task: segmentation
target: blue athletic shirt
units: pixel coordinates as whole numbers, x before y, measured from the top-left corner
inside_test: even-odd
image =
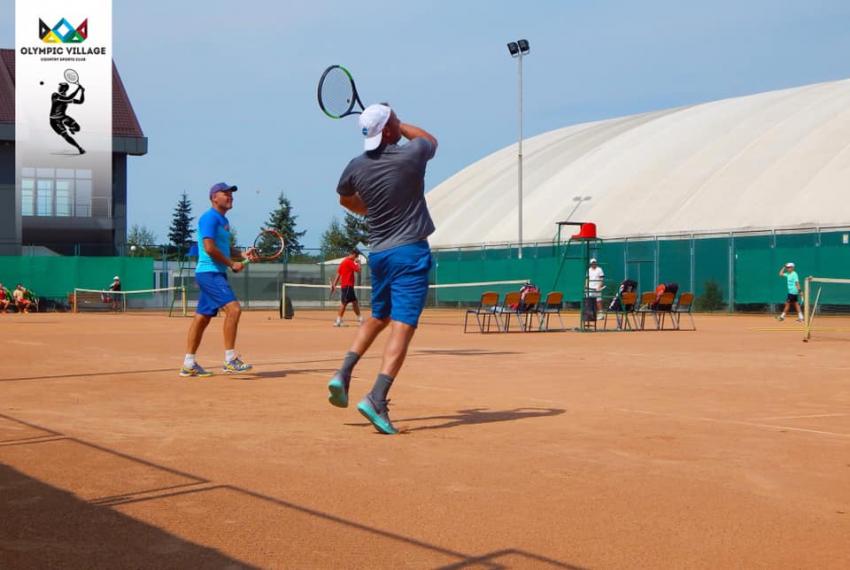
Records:
[[[213,272],[226,273],[228,267],[213,260],[203,247],[203,239],[213,239],[217,248],[227,257],[230,253],[230,243],[231,235],[229,231],[229,220],[212,207],[200,217],[198,224],[198,238],[199,246],[198,261],[195,273]]]

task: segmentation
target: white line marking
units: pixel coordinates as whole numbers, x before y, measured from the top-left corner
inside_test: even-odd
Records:
[[[767,417],[761,418],[756,418],[756,420],[761,421],[786,420],[793,419],[819,418],[836,417],[842,417],[846,416],[850,414],[842,413],[833,413],[831,414],[816,414],[808,415],[786,416]]]
[[[680,416],[672,414],[659,413],[641,410],[621,409],[617,409],[623,412],[662,417],[688,421],[698,421],[722,424],[742,425],[744,426],[800,432],[831,436],[850,439],[850,434],[841,433],[786,426],[734,420],[728,420],[713,418]]]

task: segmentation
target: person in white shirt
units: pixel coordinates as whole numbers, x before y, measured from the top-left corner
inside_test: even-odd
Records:
[[[587,282],[588,296],[596,299],[597,311],[597,318],[601,318],[602,304],[602,291],[604,288],[604,272],[598,264],[597,259],[591,257],[588,272]]]

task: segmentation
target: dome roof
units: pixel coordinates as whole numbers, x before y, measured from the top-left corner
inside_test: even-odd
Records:
[[[841,80],[555,129],[523,141],[523,242],[548,241],[556,235],[556,223],[565,219],[596,222],[600,238],[850,225],[850,80]],[[517,160],[515,144],[491,154],[452,176],[426,195],[437,230],[430,238],[432,246],[514,242],[517,238]]]

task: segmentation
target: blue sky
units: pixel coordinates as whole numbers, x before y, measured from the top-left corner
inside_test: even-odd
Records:
[[[164,242],[174,206],[182,190],[189,193],[197,214],[207,207],[206,188],[221,179],[241,187],[230,217],[244,242],[261,226],[282,190],[292,201],[306,245],[315,248],[332,218],[344,216],[335,193],[336,179],[348,160],[360,151],[361,139],[354,119],[335,121],[325,118],[316,105],[316,82],[325,66],[340,62],[353,72],[365,103],[388,100],[402,119],[431,131],[441,141],[438,154],[429,167],[426,183],[428,190],[473,162],[517,140],[516,64],[505,48],[506,41],[528,38],[532,52],[524,61],[525,135],[530,136],[571,124],[805,84],[850,77],[850,1],[720,0],[714,2],[531,0],[523,4],[499,0],[452,0],[377,2],[233,0],[114,2],[114,57],[149,142],[149,155],[129,158],[129,224],[144,224]],[[0,0],[0,47],[14,47],[14,0]]]

